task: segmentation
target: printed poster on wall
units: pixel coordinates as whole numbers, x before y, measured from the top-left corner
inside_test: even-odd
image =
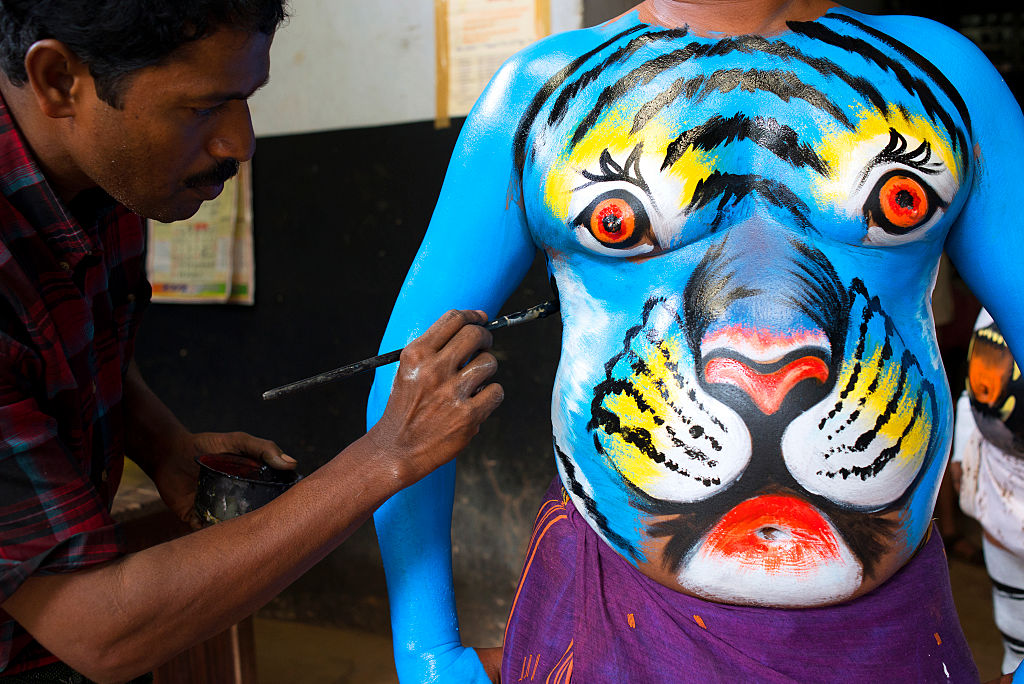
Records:
[[[251,168],[249,162],[240,166],[238,175],[226,182],[222,193],[215,199],[204,203],[196,214],[189,219],[168,224],[155,221],[148,222],[147,272],[152,285],[154,302],[189,303],[229,303],[254,304],[254,270],[251,195]]]
[[[450,116],[466,116],[490,79],[504,61],[518,51],[550,32],[550,0],[436,0],[437,12],[438,109],[437,126],[446,126]]]

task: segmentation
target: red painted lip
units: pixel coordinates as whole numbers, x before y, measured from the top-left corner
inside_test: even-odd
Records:
[[[839,543],[829,523],[815,507],[796,497],[774,495],[763,495],[743,502],[729,511],[708,534],[701,549],[702,554],[762,567],[769,572],[793,572],[841,560]]]
[[[738,359],[726,357],[714,357],[705,364],[705,378],[710,383],[733,384],[747,393],[762,412],[767,415],[771,415],[777,411],[788,393],[798,383],[811,377],[823,384],[828,378],[829,370],[824,361],[816,356],[809,355],[794,360],[777,370],[767,373],[761,373]]]

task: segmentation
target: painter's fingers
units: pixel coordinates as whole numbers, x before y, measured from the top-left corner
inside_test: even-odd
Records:
[[[466,399],[477,394],[484,382],[494,375],[498,367],[497,357],[488,352],[482,352],[472,359],[457,374],[455,378],[457,396],[461,399]]]
[[[289,456],[273,441],[257,437],[244,432],[229,432],[227,433],[202,433],[196,436],[204,442],[196,447],[205,453],[233,453],[243,455],[268,464],[273,468],[289,470],[296,468],[297,462]]]
[[[469,399],[473,406],[478,421],[482,422],[503,402],[504,396],[504,391],[502,386],[498,383],[491,383],[478,390],[474,396]]]
[[[408,346],[413,347],[422,347],[427,351],[437,351],[441,349],[463,328],[468,325],[481,325],[487,322],[487,316],[485,312],[477,310],[450,310],[444,314],[436,321],[420,336]]]
[[[455,373],[481,352],[492,347],[493,337],[492,333],[479,325],[466,325],[456,333],[446,345],[437,353],[448,373]]]

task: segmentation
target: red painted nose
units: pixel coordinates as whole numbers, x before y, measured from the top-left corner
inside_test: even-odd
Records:
[[[721,383],[735,385],[747,393],[764,414],[770,415],[776,412],[791,389],[805,379],[814,378],[823,384],[828,378],[828,367],[822,359],[809,355],[797,359],[771,372],[761,372],[735,358],[718,357],[710,359],[705,366],[705,377],[708,383]]]

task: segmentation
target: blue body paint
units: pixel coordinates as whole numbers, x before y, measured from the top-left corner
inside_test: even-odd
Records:
[[[823,605],[855,597],[884,581],[910,557],[927,531],[950,439],[951,407],[930,313],[930,291],[943,247],[997,321],[1019,358],[1024,309],[1012,288],[1023,241],[1016,210],[1015,164],[1024,152],[1024,125],[1019,108],[990,64],[965,38],[931,21],[909,17],[870,17],[839,8],[777,36],[710,39],[640,23],[635,16],[541,41],[508,62],[494,79],[465,124],[426,237],[396,305],[381,349],[402,347],[448,308],[480,308],[493,315],[519,282],[538,248],[544,251],[560,291],[564,347],[551,403],[555,451],[561,480],[596,532],[644,573],[688,593],[730,603],[791,607]],[[453,465],[394,497],[375,516],[387,573],[398,670],[403,681],[487,681],[475,655],[461,646],[452,594],[450,546]],[[393,370],[378,372],[367,413],[370,424],[380,416],[393,378]]]

